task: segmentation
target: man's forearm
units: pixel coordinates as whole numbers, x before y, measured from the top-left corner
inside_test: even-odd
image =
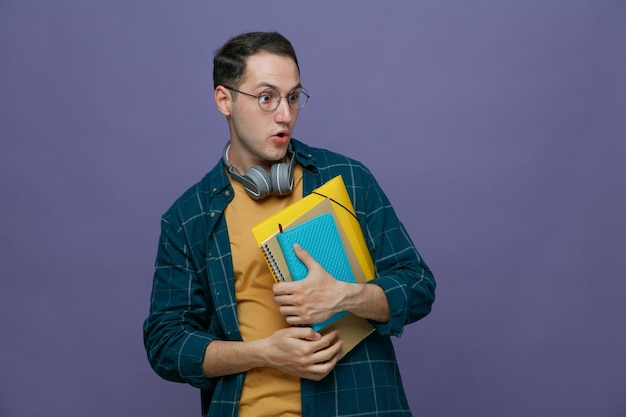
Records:
[[[347,284],[349,291],[346,291],[346,297],[344,301],[345,310],[350,312],[355,315],[360,317],[377,321],[383,323],[389,321],[390,315],[389,305],[385,293],[383,289],[377,285],[373,284]]]
[[[204,373],[207,378],[218,377],[247,371],[255,367],[262,366],[262,360],[259,354],[259,341],[246,342],[236,341],[227,341],[215,340],[207,346],[202,367]]]

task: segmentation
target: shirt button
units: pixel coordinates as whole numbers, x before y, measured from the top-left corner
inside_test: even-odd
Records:
[[[230,191],[226,190],[228,191],[225,191],[225,195],[228,196],[230,196]]]
[[[215,212],[210,212],[209,216],[212,218],[215,217]]]
[[[215,193],[217,192],[217,188],[213,188],[212,192]]]

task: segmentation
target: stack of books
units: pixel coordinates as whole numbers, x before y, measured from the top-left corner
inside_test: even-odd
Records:
[[[252,229],[254,235],[265,257],[268,266],[277,282],[294,281],[306,278],[308,272],[306,267],[296,256],[293,247],[296,242],[304,249],[334,278],[345,282],[364,283],[375,276],[374,265],[353,207],[341,175],[337,176],[299,201],[267,218]],[[310,325],[314,330],[324,333],[337,329],[344,344],[340,352],[341,358],[374,330],[371,324],[365,319],[353,315],[347,312],[339,312],[322,323],[314,323]]]

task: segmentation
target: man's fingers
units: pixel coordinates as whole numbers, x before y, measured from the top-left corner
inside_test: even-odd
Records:
[[[314,266],[318,264],[317,263],[306,250],[302,248],[298,243],[294,244],[294,251],[296,255],[305,265],[310,272],[311,267],[316,267]]]

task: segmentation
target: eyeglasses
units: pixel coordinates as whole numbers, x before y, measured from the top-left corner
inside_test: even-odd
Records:
[[[283,97],[274,87],[268,87],[262,92],[258,96],[251,94],[223,85],[224,88],[250,97],[256,98],[261,109],[267,112],[271,112],[277,109],[280,103],[282,98],[286,98],[289,107],[294,110],[300,110],[305,106],[310,96],[304,88],[300,87],[293,89],[288,95]]]

